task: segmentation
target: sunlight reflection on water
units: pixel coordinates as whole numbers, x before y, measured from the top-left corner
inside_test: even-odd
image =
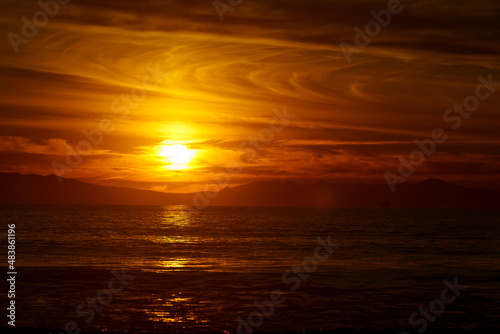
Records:
[[[384,328],[407,325],[408,315],[422,302],[442,287],[442,279],[459,276],[475,295],[456,306],[463,307],[456,312],[445,312],[448,323],[481,324],[485,315],[482,308],[491,310],[490,314],[498,314],[499,295],[491,292],[497,288],[500,263],[500,228],[498,211],[436,210],[346,210],[271,208],[208,208],[195,215],[183,206],[162,207],[151,206],[5,206],[0,214],[6,222],[17,212],[19,216],[16,226],[16,249],[20,266],[24,271],[18,299],[20,308],[27,313],[21,317],[23,325],[60,325],[61,319],[75,320],[75,307],[83,300],[104,288],[103,278],[108,279],[111,270],[125,268],[137,277],[91,324],[97,328],[126,329],[133,326],[145,331],[163,331],[209,327],[234,331],[235,319],[255,309],[254,300],[265,300],[273,289],[287,290],[282,281],[282,273],[312,254],[318,236],[331,235],[343,245],[326,261],[292,294],[287,294],[287,301],[265,325],[274,330],[296,329],[298,325],[290,325],[290,318],[304,328],[349,326],[353,324]],[[500,317],[487,321],[500,324]]]
[[[201,302],[189,297],[182,297],[180,292],[179,294],[173,293],[170,298],[157,298],[152,301],[150,308],[145,311],[149,321],[180,324],[184,323],[188,324],[191,323],[199,327],[203,327],[203,324],[208,323],[208,319],[204,319],[201,315],[204,313],[199,310]]]

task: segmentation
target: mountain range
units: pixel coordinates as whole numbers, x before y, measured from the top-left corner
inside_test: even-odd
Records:
[[[291,181],[283,182],[255,182],[241,186],[227,187],[216,193],[167,193],[136,189],[104,186],[87,183],[72,179],[59,180],[57,176],[25,175],[18,173],[0,173],[0,203],[7,204],[74,204],[97,205],[178,205],[182,204],[192,206],[266,206],[299,207],[372,208],[382,207],[405,208],[500,208],[500,192],[489,188],[475,189],[452,184],[436,179],[431,179],[413,184],[407,183],[397,184],[395,192],[391,192],[387,185],[349,184],[322,182],[300,185]]]

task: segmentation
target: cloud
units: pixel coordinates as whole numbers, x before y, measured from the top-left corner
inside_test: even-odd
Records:
[[[0,151],[17,161],[8,167],[43,173],[50,171],[50,156],[64,157],[67,145],[75,145],[84,138],[82,130],[97,129],[102,118],[111,118],[116,128],[71,175],[99,182],[132,183],[141,187],[164,187],[162,179],[171,182],[202,182],[204,172],[216,170],[232,159],[238,158],[237,146],[267,126],[274,115],[272,109],[285,107],[297,116],[261,153],[260,159],[233,178],[238,181],[273,177],[343,179],[363,178],[376,181],[384,171],[395,166],[398,154],[408,154],[414,147],[413,140],[427,138],[434,128],[447,126],[442,119],[444,111],[474,92],[478,76],[493,73],[496,80],[500,80],[498,60],[500,28],[497,23],[500,4],[495,1],[457,1],[450,3],[434,0],[422,0],[404,3],[404,9],[348,65],[339,47],[340,42],[353,43],[355,26],[362,27],[373,18],[369,12],[385,9],[386,2],[364,0],[348,1],[316,0],[312,2],[295,0],[261,1],[246,0],[220,22],[211,2],[177,0],[128,2],[91,0],[70,2],[15,55],[7,41],[0,48],[0,87],[4,93],[0,99]],[[494,163],[500,140],[498,136],[500,96],[497,92],[456,131],[449,132],[450,140],[439,148],[441,153],[422,169],[422,175],[451,175],[451,168],[443,160],[456,159],[455,174],[465,176],[474,154],[482,154],[482,163]],[[181,142],[201,151],[197,168],[188,174],[168,174],[154,158],[150,149],[162,141]],[[5,8],[0,24],[4,30],[19,33],[23,16],[29,16],[40,9],[35,2],[23,0]],[[127,117],[120,118],[112,107],[114,101],[129,97],[132,91],[143,86],[144,76],[158,68],[162,74],[160,85],[146,89],[147,97],[140,102],[127,104]],[[493,168],[487,170],[488,176],[497,172]]]

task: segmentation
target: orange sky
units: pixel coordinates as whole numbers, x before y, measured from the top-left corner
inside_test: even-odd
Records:
[[[230,176],[230,184],[240,184],[258,180],[281,180],[385,183],[384,171],[398,172],[398,155],[406,157],[416,148],[413,140],[429,138],[433,129],[441,126],[450,137],[407,179],[411,181],[434,177],[454,182],[482,185],[500,185],[499,132],[500,91],[495,92],[455,130],[442,120],[445,111],[475,92],[480,74],[500,82],[499,5],[497,1],[454,1],[422,0],[405,3],[403,11],[348,63],[338,44],[342,42],[353,44],[355,26],[362,27],[372,19],[369,11],[386,9],[387,1],[244,1],[220,21],[210,1],[177,1],[155,0],[136,2],[74,0],[59,7],[59,12],[15,53],[7,37],[0,46],[0,121],[0,171],[54,175],[54,162],[67,165],[68,146],[74,149],[86,138],[82,131],[94,131],[104,122],[112,128],[70,169],[61,176],[100,184],[169,191],[191,191],[211,181],[213,176],[226,171],[229,164],[242,168]],[[10,32],[21,34],[23,15],[30,18],[41,8],[32,1],[8,1],[3,7],[0,22],[4,37]],[[250,160],[237,147],[264,133],[277,113],[285,109],[290,116],[280,131],[272,131],[272,140],[258,146],[257,155]],[[185,167],[173,168],[168,159],[160,154],[163,145],[181,144],[191,150],[192,159]],[[141,93],[134,101],[131,95]]]

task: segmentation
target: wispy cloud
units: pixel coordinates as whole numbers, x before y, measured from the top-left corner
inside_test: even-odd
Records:
[[[406,153],[415,138],[424,138],[441,123],[444,111],[475,88],[477,75],[500,72],[498,63],[500,27],[497,23],[500,4],[494,1],[457,1],[448,4],[437,0],[422,0],[404,4],[405,9],[351,64],[347,64],[338,45],[343,41],[352,41],[355,26],[361,26],[371,19],[370,11],[381,9],[386,3],[366,0],[316,1],[281,0],[268,2],[246,0],[222,24],[210,3],[197,1],[151,1],[132,2],[91,0],[70,2],[16,55],[6,39],[0,47],[0,87],[4,93],[0,99],[1,155],[10,154],[2,170],[30,170],[35,173],[51,173],[44,167],[48,156],[62,154],[63,144],[74,145],[82,138],[81,130],[95,128],[103,117],[116,117],[110,103],[132,88],[140,86],[148,67],[157,65],[168,75],[161,85],[148,91],[148,98],[130,112],[127,118],[116,120],[117,128],[71,176],[125,185],[125,179],[143,186],[162,187],[163,182],[203,182],[205,172],[218,168],[238,156],[237,148],[240,142],[257,133],[272,116],[272,109],[285,105],[298,116],[263,152],[259,160],[234,177],[235,181],[281,177],[297,178],[356,179],[355,172],[363,173],[362,178],[375,182],[398,154]],[[441,152],[416,177],[456,174],[464,178],[476,168],[493,177],[498,169],[469,164],[472,154],[481,154],[481,163],[496,166],[499,139],[498,97],[492,97],[440,148]],[[158,171],[158,162],[146,153],[164,140],[185,143],[200,151],[197,167],[185,175],[179,172]],[[5,8],[0,23],[3,31],[21,32],[21,17],[32,15],[38,8],[35,2],[24,0]],[[453,160],[456,168],[453,173],[444,163]]]

